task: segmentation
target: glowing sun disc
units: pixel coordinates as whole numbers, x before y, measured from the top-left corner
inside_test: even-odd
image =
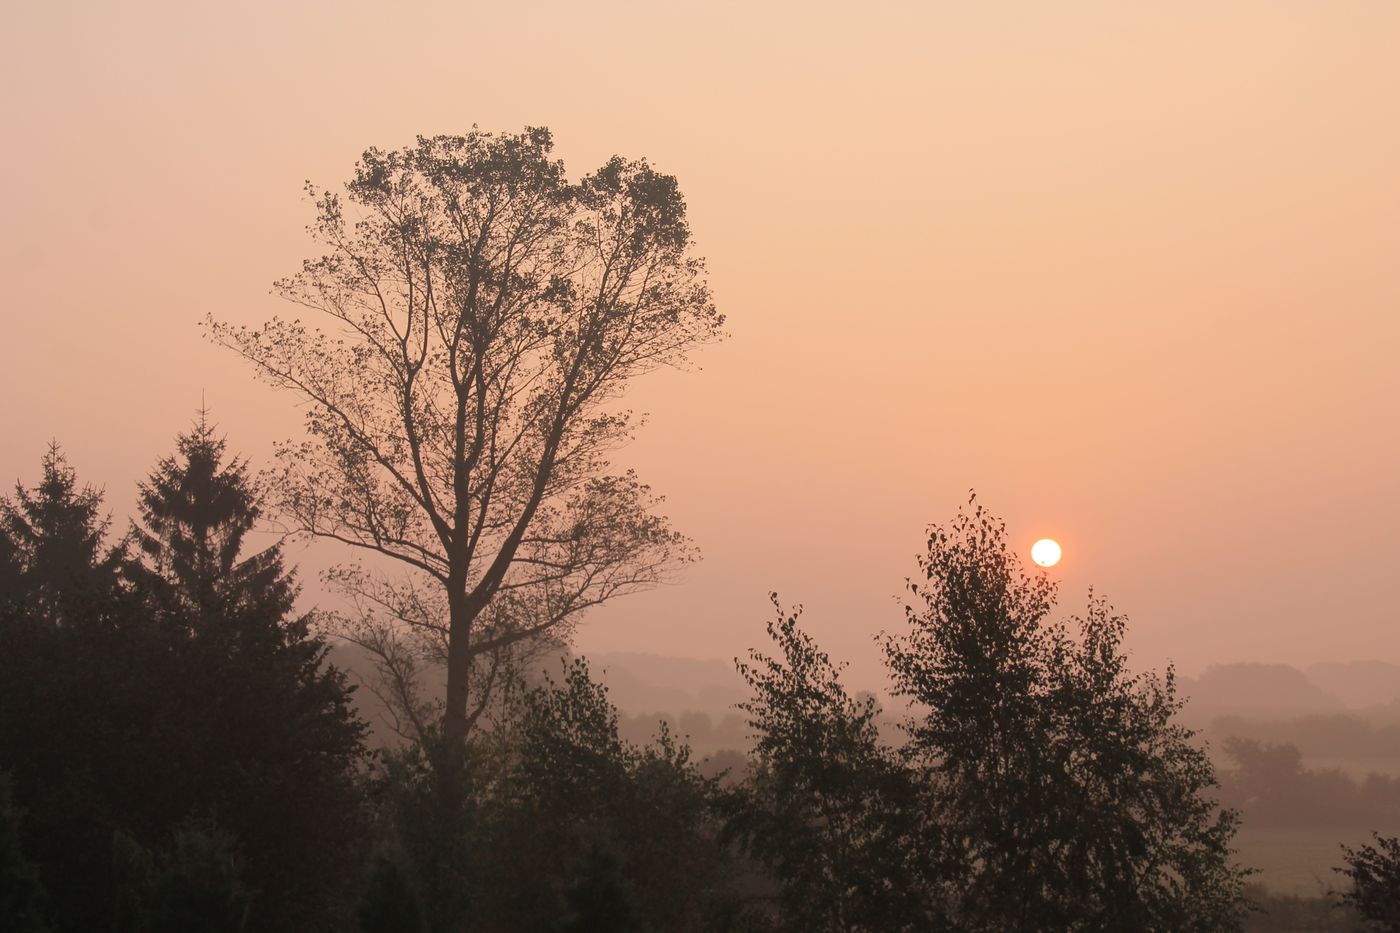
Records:
[[[1031,555],[1034,562],[1041,567],[1050,567],[1055,565],[1060,561],[1062,554],[1061,546],[1054,539],[1045,538],[1036,541],[1031,548]]]

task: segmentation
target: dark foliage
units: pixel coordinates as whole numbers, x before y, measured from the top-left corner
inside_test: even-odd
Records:
[[[385,882],[382,876],[392,871],[405,893],[411,892],[421,906],[423,928],[431,933],[447,933],[468,928],[478,883],[475,867],[479,858],[475,801],[466,792],[475,782],[463,761],[461,771],[447,776],[433,769],[422,749],[412,746],[386,754],[374,784],[380,841],[385,853],[372,881],[371,894]],[[361,911],[369,906],[367,897]]]
[[[279,650],[302,644],[303,653],[315,654],[321,645],[306,636],[305,618],[291,620],[298,587],[285,567],[280,544],[249,555],[245,544],[262,514],[259,500],[242,461],[226,457],[226,447],[202,414],[198,425],[177,439],[177,454],[162,459],[148,480],[140,486],[139,522],[133,525],[131,538],[140,559],[127,562],[125,573],[146,597],[149,608],[164,619],[187,627],[200,636],[245,644],[259,641]]]
[[[360,862],[361,796],[356,783],[363,727],[353,716],[343,676],[321,663],[325,647],[307,633],[305,618],[289,617],[295,587],[275,551],[239,563],[226,543],[239,538],[255,517],[240,468],[220,469],[221,446],[203,427],[181,440],[181,458],[164,461],[145,493],[146,514],[167,516],[145,528],[140,565],[122,547],[106,548],[98,492],[80,488],[56,449],[45,458],[42,483],[0,506],[9,565],[0,631],[0,765],[13,773],[16,798],[30,811],[31,850],[55,903],[55,926],[61,930],[104,929],[116,895],[111,842],[117,831],[158,852],[190,818],[214,818],[246,854],[242,878],[253,895],[252,923],[259,930],[339,929]],[[188,540],[199,543],[192,560],[182,563],[172,557]],[[200,486],[200,472],[215,480]]]
[[[246,879],[258,893],[255,917],[260,928],[304,929],[325,921],[351,893],[359,873],[362,805],[355,770],[363,754],[364,727],[354,716],[346,677],[325,661],[326,645],[309,631],[310,616],[295,614],[296,583],[284,566],[280,545],[245,556],[247,538],[261,512],[242,462],[226,460],[224,444],[202,418],[194,430],[178,438],[178,455],[164,459],[141,490],[141,523],[132,532],[143,560],[127,568],[147,612],[163,627],[182,630],[181,659],[199,679],[192,706],[201,721],[188,724],[218,742],[205,748],[191,804],[213,811],[249,854]]]
[[[1173,720],[1181,707],[1170,669],[1165,677],[1129,674],[1121,644],[1127,621],[1093,598],[1074,638],[1063,624],[1049,622],[1055,590],[1047,575],[1025,576],[1005,537],[1004,527],[975,504],[945,529],[933,529],[919,582],[910,584],[909,634],[886,642],[897,690],[918,705],[908,722],[905,756],[926,778],[931,808],[942,815],[968,868],[958,907],[959,925],[965,929],[1033,930],[1066,929],[1219,930],[1237,927],[1242,913],[1242,873],[1231,865],[1229,844],[1238,823],[1233,813],[1219,810],[1209,794],[1216,781],[1206,755],[1190,743],[1191,733]]]
[[[780,612],[767,629],[782,654],[776,659],[757,654],[739,669],[754,688],[755,698],[744,705],[756,734],[753,776],[728,796],[729,829],[772,874],[777,883],[785,930],[884,931],[950,929],[948,884],[957,874],[940,863],[944,850],[936,826],[926,821],[916,777],[880,739],[874,723],[878,712],[873,699],[851,700],[839,680],[839,669],[798,626],[798,614]]]
[[[423,933],[425,926],[422,906],[412,882],[398,861],[381,856],[376,862],[358,911],[359,933]]]
[[[46,929],[47,895],[39,878],[38,867],[28,857],[24,848],[24,814],[13,802],[9,776],[0,771],[0,929],[13,933],[41,933]]]
[[[1364,845],[1356,849],[1344,846],[1345,866],[1337,870],[1350,881],[1350,887],[1341,897],[1376,930],[1394,931],[1400,928],[1400,838],[1383,836],[1373,833],[1375,845]]]
[[[473,738],[464,773],[445,786],[463,789],[455,807],[423,755],[411,752],[391,758],[381,788],[388,818],[382,830],[397,846],[406,876],[418,878],[432,931],[633,929],[677,932],[740,929],[748,914],[736,886],[736,863],[722,838],[714,806],[717,784],[699,774],[686,749],[665,731],[643,748],[618,738],[618,718],[603,687],[591,680],[581,661],[569,670],[563,681],[517,695],[506,716]]]
[[[1126,623],[1097,600],[1074,628],[1050,621],[1054,586],[1021,572],[999,525],[977,508],[931,534],[903,636],[883,641],[896,692],[910,701],[901,744],[888,743],[874,697],[848,695],[839,668],[781,608],[768,630],[777,650],[740,666],[754,693],[744,708],[755,735],[754,755],[702,770],[664,722],[644,745],[622,738],[617,711],[580,661],[559,681],[529,690],[506,668],[461,755],[441,755],[439,735],[384,756],[373,782],[359,779],[364,729],[351,712],[349,688],[294,605],[298,588],[277,545],[249,553],[260,505],[245,468],[202,421],[141,487],[140,522],[125,542],[109,547],[99,492],[81,487],[56,448],[45,457],[43,480],[0,504],[0,759],[14,786],[0,786],[0,916],[7,930],[229,933],[360,929],[364,933],[843,931],[1234,930],[1243,922],[1242,874],[1229,860],[1235,815],[1211,801],[1212,768],[1174,718],[1180,707],[1172,675],[1129,675],[1121,645]],[[1395,841],[1349,853],[1352,908],[1382,923],[1394,921]],[[1274,750],[1242,745],[1234,751],[1269,763]]]
[[[211,823],[193,820],[175,829],[169,847],[154,853],[120,830],[113,839],[113,869],[117,905],[114,929],[119,933],[244,933],[253,896],[241,879],[241,867],[232,838]]]
[[[639,933],[642,929],[637,920],[630,893],[622,875],[619,861],[596,846],[588,849],[581,860],[575,880],[564,893],[569,915],[556,929],[561,933]]]
[[[14,498],[0,501],[0,560],[6,568],[0,581],[7,587],[0,602],[58,627],[88,624],[102,617],[119,591],[119,571],[126,557],[125,545],[108,548],[105,544],[110,521],[101,514],[102,492],[90,486],[79,488],[74,471],[69,466],[56,444],[43,457],[41,482],[32,490],[17,484]]]
[[[877,735],[874,704],[849,699],[834,667],[789,616],[769,628],[783,655],[739,666],[757,694],[748,711],[757,734],[759,767],[732,823],[781,884],[784,925],[809,930],[1237,930],[1244,914],[1243,873],[1229,862],[1235,815],[1218,809],[1208,794],[1215,780],[1208,760],[1173,718],[1181,707],[1172,679],[1127,674],[1121,642],[1126,622],[1093,599],[1076,637],[1049,619],[1055,589],[1046,576],[1027,577],[1008,548],[1003,527],[975,505],[946,529],[934,528],[908,611],[908,632],[884,642],[897,693],[911,701],[904,745],[887,749]]]

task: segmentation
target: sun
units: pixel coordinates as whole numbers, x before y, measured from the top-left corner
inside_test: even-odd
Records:
[[[1054,539],[1044,538],[1035,542],[1031,547],[1031,555],[1034,562],[1041,567],[1052,567],[1060,561],[1062,554],[1061,546]]]

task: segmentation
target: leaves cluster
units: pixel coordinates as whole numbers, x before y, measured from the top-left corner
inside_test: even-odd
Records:
[[[639,747],[619,738],[617,710],[580,660],[566,670],[562,679],[518,694],[506,719],[474,735],[461,782],[467,792],[455,806],[445,808],[434,771],[412,753],[392,759],[383,786],[394,870],[413,881],[431,930],[471,929],[483,931],[552,930],[703,931],[736,929],[747,913],[736,886],[735,866],[714,802],[719,792],[715,781],[701,776],[685,747],[663,725],[651,743]]]
[[[1357,848],[1343,847],[1346,865],[1338,870],[1351,884],[1342,894],[1342,900],[1353,908],[1374,930],[1392,930],[1400,928],[1400,838],[1383,836],[1373,832],[1374,845],[1363,845]]]
[[[781,653],[739,665],[757,695],[747,707],[756,733],[759,772],[738,809],[737,828],[752,850],[780,881],[785,919],[797,930],[1225,930],[1237,928],[1244,914],[1243,874],[1229,859],[1237,816],[1215,805],[1210,761],[1173,717],[1181,707],[1172,673],[1131,675],[1122,646],[1127,622],[1091,595],[1088,613],[1070,625],[1050,620],[1056,589],[1046,575],[1027,576],[1006,541],[1005,528],[974,501],[949,526],[932,528],[919,580],[910,582],[906,632],[882,639],[895,694],[908,702],[901,744],[882,742],[874,700],[851,700],[836,668],[789,614],[768,628]]]
[[[308,442],[283,445],[273,487],[279,512],[300,532],[332,539],[398,562],[410,578],[389,575],[380,564],[346,568],[331,578],[357,599],[358,616],[344,630],[372,652],[387,646],[385,677],[416,740],[427,738],[409,712],[424,705],[408,688],[422,664],[444,657],[448,666],[447,730],[459,742],[481,711],[467,709],[467,696],[491,692],[494,655],[565,625],[606,599],[655,584],[692,554],[688,542],[652,512],[660,500],[630,472],[610,473],[608,454],[631,436],[635,419],[616,402],[628,382],[659,367],[683,365],[692,349],[719,336],[723,319],[712,303],[701,261],[690,254],[690,233],[676,180],[645,163],[615,157],[577,182],[568,181],[547,129],[529,128],[520,134],[437,136],[397,151],[367,150],[342,194],[308,187],[318,212],[310,232],[326,251],[276,287],[282,297],[315,313],[329,328],[278,318],[256,329],[210,322],[211,338],[251,361],[259,377],[306,400]]]

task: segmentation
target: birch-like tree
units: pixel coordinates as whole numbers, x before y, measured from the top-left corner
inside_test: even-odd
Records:
[[[210,320],[210,338],[246,358],[266,382],[296,394],[306,406],[306,440],[281,446],[271,485],[272,502],[299,532],[351,546],[370,558],[343,566],[331,575],[359,610],[344,620],[345,633],[373,653],[404,734],[459,749],[498,685],[508,658],[544,638],[558,639],[591,606],[656,584],[693,552],[654,510],[658,500],[631,472],[612,471],[608,455],[630,437],[637,422],[618,400],[631,379],[662,367],[683,365],[694,348],[720,337],[723,319],[713,304],[702,261],[692,254],[683,198],[674,179],[642,162],[613,158],[578,182],[569,182],[546,128],[528,128],[520,134],[424,137],[402,151],[367,150],[342,194],[307,185],[318,214],[309,230],[325,251],[275,289],[320,322],[277,318],[255,329]],[[427,702],[420,689],[425,668],[436,662],[446,669],[445,697]]]

